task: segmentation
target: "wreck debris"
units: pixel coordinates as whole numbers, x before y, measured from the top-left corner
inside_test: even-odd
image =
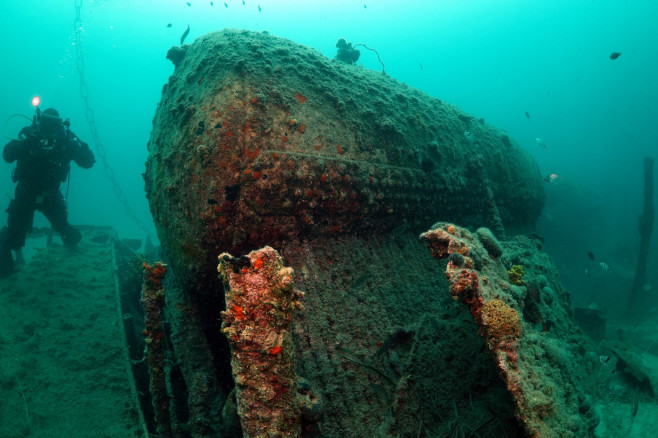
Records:
[[[584,415],[579,386],[567,372],[563,371],[567,348],[563,350],[564,358],[553,357],[560,341],[542,338],[546,332],[541,332],[522,320],[523,290],[526,284],[519,281],[515,283],[500,260],[491,257],[475,235],[463,228],[447,223],[438,223],[419,237],[426,245],[435,259],[448,259],[445,273],[450,285],[450,292],[454,299],[464,303],[468,308],[488,349],[493,356],[498,370],[514,400],[516,415],[530,437],[567,436],[590,436],[597,421],[593,414]],[[547,360],[537,360],[543,357]]]
[[[442,285],[440,271],[416,240],[417,232],[426,228],[438,210],[444,219],[472,226],[488,226],[499,239],[505,236],[498,231],[496,208],[505,206],[504,225],[512,232],[532,227],[544,201],[542,176],[532,158],[510,139],[503,141],[500,131],[448,105],[377,72],[346,66],[298,44],[266,33],[227,30],[200,37],[191,44],[165,87],[152,130],[146,174],[146,189],[159,236],[183,292],[197,313],[194,317],[206,335],[217,371],[221,402],[233,388],[227,371],[231,354],[218,322],[221,303],[209,304],[218,299],[217,253],[228,252],[237,256],[268,245],[278,249],[298,275],[299,287],[307,292],[308,310],[295,317],[295,366],[322,396],[327,414],[323,427],[327,436],[367,436],[390,416],[389,393],[397,389],[344,359],[339,351],[347,347],[355,358],[374,354],[388,334],[414,324],[427,312],[435,315],[442,305],[430,296]],[[191,347],[172,338],[188,388],[195,369],[206,362],[191,354],[185,356],[177,351]],[[416,409],[417,416],[395,425],[402,434],[415,430],[414,423],[440,421]],[[407,400],[428,399],[419,384],[407,379]],[[404,275],[412,273],[424,279],[422,288],[411,287]],[[464,129],[470,129],[478,137],[478,146],[462,141]],[[360,278],[364,265],[374,266],[371,279]],[[435,363],[437,358],[428,352],[419,363]],[[490,191],[482,194],[483,178],[492,182]],[[339,264],[349,275],[348,285],[340,274]],[[395,294],[377,285],[393,283]],[[254,268],[240,265],[237,275]],[[399,258],[394,268],[383,261]],[[479,354],[479,360],[490,362],[487,354]],[[239,304],[245,317],[250,310]],[[229,305],[227,312],[241,313]],[[470,340],[480,342],[474,332]]]
[[[290,329],[293,311],[303,308],[299,300],[304,294],[293,288],[293,272],[291,268],[285,267],[277,251],[269,246],[248,254],[249,264],[244,262],[244,257],[236,258],[225,252],[219,256],[218,272],[228,284],[225,294],[227,311],[222,312],[222,330],[229,339],[232,357],[231,364],[236,387],[237,404],[244,437],[300,437],[302,412],[298,392],[298,378],[294,370],[293,344]]]
[[[496,258],[500,257],[503,253],[503,250],[500,244],[492,232],[487,227],[481,227],[476,230],[476,235],[478,239],[483,246],[487,251],[491,257]]]
[[[165,287],[161,284],[167,271],[167,265],[159,260],[153,266],[143,262],[144,278],[142,289],[142,301],[145,313],[145,328],[143,332],[146,344],[145,355],[148,366],[150,378],[150,391],[152,395],[156,422],[159,435],[165,437],[172,435],[165,369],[165,363],[163,343],[163,310],[165,302]]]
[[[650,157],[644,157],[644,207],[643,212],[639,219],[639,230],[641,241],[637,266],[630,296],[630,306],[631,310],[640,305],[644,302],[644,292],[643,288],[646,283],[647,273],[646,266],[649,254],[649,247],[654,219],[653,190],[653,173],[654,159]]]
[[[349,64],[355,64],[358,60],[360,56],[360,51],[354,48],[351,42],[347,42],[344,38],[340,38],[336,43],[337,53],[335,57],[336,60]]]

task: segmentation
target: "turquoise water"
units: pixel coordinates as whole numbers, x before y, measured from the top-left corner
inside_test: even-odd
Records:
[[[70,117],[72,130],[91,144],[99,159],[86,119],[76,66],[83,61],[90,102],[109,166],[126,201],[141,222],[141,227],[127,214],[100,162],[88,172],[73,166],[69,196],[70,221],[74,224],[113,225],[122,237],[142,238],[154,230],[144,193],[142,175],[152,118],[163,86],[174,67],[164,56],[170,47],[176,45],[189,24],[188,44],[202,34],[227,27],[267,31],[314,48],[329,57],[336,55],[335,43],[339,37],[377,49],[390,76],[461,108],[505,130],[535,157],[543,175],[557,174],[555,184],[546,184],[548,202],[538,226],[568,283],[575,288],[585,287],[588,250],[609,264],[623,262],[623,269],[632,269],[637,245],[636,220],[641,211],[642,158],[655,153],[658,142],[658,31],[658,3],[650,0],[506,1],[273,1],[243,0],[211,1],[139,1],[117,0],[79,1],[83,60],[76,57],[75,37],[76,1],[53,0],[4,2],[0,22],[5,35],[2,45],[5,68],[0,69],[0,122],[17,112],[32,117],[31,96],[40,95],[43,108],[56,107],[64,117]],[[374,53],[363,49],[358,65],[374,70],[382,69]],[[12,197],[14,189],[9,177],[12,166],[3,164],[0,192]],[[25,120],[13,117],[4,128],[5,135],[15,135]],[[613,51],[622,53],[615,61],[608,58]],[[48,224],[38,215],[36,225]]]
[[[164,56],[170,47],[176,45],[189,24],[188,44],[205,33],[229,27],[261,30],[305,44],[332,58],[339,37],[377,49],[389,75],[456,106],[506,131],[536,158],[543,176],[555,174],[557,178],[546,184],[547,204],[537,230],[545,239],[545,248],[554,258],[577,306],[604,302],[632,278],[638,246],[637,220],[642,208],[642,158],[658,154],[658,31],[658,2],[651,0],[435,1],[273,1],[263,0],[189,1],[104,0],[79,2],[80,29],[74,29],[76,1],[48,0],[3,1],[0,17],[3,62],[0,71],[0,122],[17,113],[32,117],[31,98],[40,95],[43,108],[54,107],[72,122],[71,129],[90,144],[99,157],[86,116],[77,67],[83,65],[93,115],[111,172],[121,192],[143,226],[130,219],[99,159],[95,168],[86,171],[73,166],[69,196],[70,221],[74,224],[112,225],[122,237],[141,237],[154,232],[142,179],[153,115],[162,89],[174,67]],[[1,165],[0,191],[12,197],[11,165]],[[370,70],[382,70],[375,54],[363,49],[358,64]],[[24,120],[12,117],[5,127],[5,135],[15,136]],[[656,256],[651,257],[647,290],[655,290]],[[82,39],[82,58],[78,57],[75,43],[78,30]],[[616,60],[609,59],[613,51],[622,53]],[[610,267],[610,272],[600,268],[600,262]],[[38,216],[36,226],[47,222]]]
[[[652,152],[658,142],[656,123],[658,35],[654,30],[658,14],[658,4],[651,1],[363,1],[254,1],[230,0],[226,2],[192,1],[109,1],[81,1],[82,40],[90,100],[110,165],[131,207],[148,223],[148,207],[143,195],[141,177],[152,116],[162,87],[174,67],[164,57],[169,47],[177,44],[188,23],[191,29],[187,42],[207,32],[227,27],[263,30],[300,42],[333,57],[337,38],[366,43],[380,52],[388,74],[505,129],[534,155],[545,174],[554,173],[607,199],[607,205],[617,204],[610,214],[640,208],[634,194],[642,182],[638,175],[642,157]],[[0,24],[4,32],[0,121],[17,112],[31,116],[30,98],[36,94],[42,96],[42,108],[53,106],[72,120],[72,129],[84,139],[91,140],[79,91],[74,42],[75,1],[31,0],[3,3]],[[125,215],[99,165],[92,172],[74,171],[70,196],[71,222],[112,224],[127,237],[140,237],[143,233]],[[360,62],[368,69],[381,69],[374,53],[363,50]],[[6,177],[0,183],[4,192],[12,193]],[[623,53],[615,62],[608,59],[611,52]],[[536,137],[542,138],[548,148],[537,147]],[[17,120],[12,120],[7,131],[15,132]]]

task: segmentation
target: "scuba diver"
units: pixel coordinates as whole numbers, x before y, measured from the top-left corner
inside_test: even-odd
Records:
[[[31,231],[35,209],[41,211],[51,224],[52,228],[59,233],[65,246],[72,249],[81,239],[81,233],[69,224],[66,200],[60,191],[60,184],[66,180],[69,174],[71,160],[84,169],[91,168],[95,161],[94,156],[87,144],[79,139],[69,128],[70,124],[68,119],[63,122],[56,110],[51,108],[40,111],[37,105],[32,125],[24,127],[19,134],[19,139],[12,140],[4,146],[3,157],[7,163],[18,162],[11,178],[17,183],[14,199],[10,201],[8,208],[8,223],[0,232],[0,277],[8,276],[14,269],[14,261],[11,250],[17,251],[17,260],[21,260],[20,249],[25,245],[26,235]]]

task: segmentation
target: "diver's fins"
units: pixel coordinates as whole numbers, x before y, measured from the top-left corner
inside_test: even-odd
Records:
[[[0,278],[4,278],[10,274],[14,271],[14,261],[12,255],[11,250],[8,243],[8,228],[4,227],[0,232]]]
[[[73,248],[79,243],[82,238],[82,234],[75,228],[69,224],[68,224],[67,228],[61,233],[61,237],[65,247],[69,248]]]
[[[15,255],[14,268],[18,268],[26,264],[26,262],[22,253],[22,249],[19,249],[15,251]]]

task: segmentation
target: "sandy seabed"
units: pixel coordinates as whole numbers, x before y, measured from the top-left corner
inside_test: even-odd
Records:
[[[84,237],[76,249],[70,250],[56,243],[35,250],[28,263],[0,283],[0,401],[0,436],[5,438],[22,437],[124,437],[143,436],[130,382],[119,310],[113,247],[114,232],[109,229],[82,229]]]

